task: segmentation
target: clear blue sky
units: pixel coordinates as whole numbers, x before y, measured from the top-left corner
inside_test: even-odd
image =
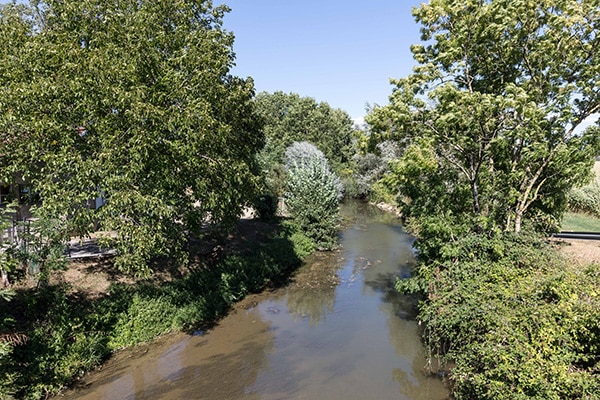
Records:
[[[331,107],[344,109],[353,118],[360,118],[366,114],[365,107],[367,103],[385,105],[392,89],[388,79],[403,77],[409,74],[415,64],[408,47],[420,41],[419,27],[410,13],[413,6],[417,6],[425,0],[307,0],[215,0],[214,4],[225,3],[233,10],[224,17],[224,27],[235,34],[236,67],[231,71],[234,75],[254,78],[256,90],[271,92],[277,91],[292,92],[327,102]]]

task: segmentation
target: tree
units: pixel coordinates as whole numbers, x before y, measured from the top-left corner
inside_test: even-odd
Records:
[[[359,150],[352,158],[354,166],[353,180],[351,182],[352,187],[346,190],[352,191],[354,197],[361,198],[365,198],[369,197],[373,200],[383,200],[386,194],[378,192],[376,183],[381,180],[388,171],[390,161],[396,160],[400,156],[399,147],[395,141],[384,141],[375,145],[375,148],[373,152]],[[368,137],[363,135],[365,141],[371,140],[371,136]],[[397,190],[397,188],[392,188],[392,190]],[[388,202],[393,202],[393,199]]]
[[[311,97],[301,97],[297,94],[278,92],[272,94],[264,92],[256,96],[257,113],[263,118],[266,143],[265,152],[278,162],[282,161],[287,148],[295,142],[310,142],[322,151],[331,164],[334,171],[338,171],[345,164],[349,161],[353,153],[352,143],[353,123],[351,119],[345,111],[338,109],[333,109],[325,102],[318,103]]]
[[[337,241],[337,234],[339,214],[339,201],[342,196],[342,189],[338,177],[330,171],[328,161],[317,148],[307,143],[294,143],[286,152],[286,163],[287,169],[285,203],[295,223],[307,238],[312,240],[317,248],[327,250],[333,248]]]
[[[294,170],[311,166],[312,165],[320,165],[325,174],[333,177],[337,194],[338,201],[342,201],[344,194],[344,187],[335,173],[331,173],[329,162],[325,155],[312,144],[307,142],[295,142],[285,151],[285,160],[284,162],[286,170],[289,173]]]
[[[328,170],[329,166],[329,162],[323,153],[314,145],[308,142],[294,142],[292,145],[288,147],[285,153],[285,157],[284,162],[286,170],[289,170],[298,167],[303,167],[314,161],[325,166]]]
[[[209,0],[125,0],[117,2],[106,0],[61,1],[48,0],[3,6],[0,13],[0,175],[5,182],[14,182],[20,175],[42,199],[38,212],[41,218],[65,221],[64,229],[87,235],[97,223],[102,230],[117,232],[116,240],[105,238],[118,249],[117,265],[126,270],[149,273],[148,260],[159,255],[183,256],[187,234],[198,233],[204,222],[230,224],[237,218],[244,203],[253,198],[256,181],[254,154],[264,144],[259,122],[254,113],[252,82],[229,75],[234,58],[232,50],[233,35],[222,30],[222,18],[228,10],[226,6],[213,7]],[[97,210],[83,206],[90,200],[101,196],[106,203]]]
[[[408,186],[404,203],[405,212],[421,215],[446,212],[473,216],[479,228],[490,224],[515,232],[520,232],[524,218],[541,220],[561,218],[569,188],[582,182],[588,177],[591,164],[598,151],[599,130],[596,126],[581,132],[581,126],[600,111],[600,64],[597,59],[600,48],[600,8],[597,0],[474,0],[470,1],[432,0],[412,12],[422,27],[422,39],[427,43],[412,46],[413,55],[419,64],[409,77],[393,81],[396,87],[387,106],[376,109],[367,118],[374,131],[386,138],[394,138],[408,148],[407,157],[414,157],[416,153],[429,154],[421,166],[404,162],[396,170],[397,180]],[[436,187],[429,191],[417,190],[415,179],[426,180]]]

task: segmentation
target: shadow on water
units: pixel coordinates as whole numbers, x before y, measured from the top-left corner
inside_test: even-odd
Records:
[[[336,296],[336,289],[339,283],[339,278],[337,274],[339,257],[337,253],[332,252],[330,253],[318,253],[311,256],[306,262],[300,273],[296,274],[290,283],[286,291],[287,297],[286,306],[295,319],[302,318],[307,318],[312,326],[316,326],[320,321],[325,320],[327,315],[334,312],[334,308]]]
[[[398,294],[393,288],[396,276],[406,276],[414,264],[411,238],[404,233],[396,218],[362,203],[349,203],[342,208],[346,226],[340,236],[341,248],[336,252],[318,253],[310,257],[292,278],[287,286],[272,292],[251,296],[236,306],[232,312],[204,336],[175,335],[129,353],[124,353],[109,362],[103,370],[91,376],[87,387],[71,394],[71,399],[170,399],[175,398],[220,399],[379,399],[440,400],[448,398],[448,391],[441,380],[430,377],[425,373],[426,358],[421,343],[417,324],[408,317],[414,305],[409,299]]]

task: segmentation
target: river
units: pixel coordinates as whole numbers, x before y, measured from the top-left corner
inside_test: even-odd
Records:
[[[208,332],[199,331],[192,335],[177,334],[164,337],[150,344],[118,353],[99,371],[89,375],[79,387],[66,393],[62,398],[91,400],[104,399],[199,399],[222,400],[246,399],[259,400],[284,399],[381,399],[440,400],[449,398],[449,392],[441,380],[425,373],[426,358],[419,336],[417,323],[409,318],[411,303],[392,288],[396,276],[407,277],[414,262],[411,237],[407,235],[394,217],[366,204],[352,202],[341,207],[346,224],[340,236],[341,250],[315,254],[300,268],[286,287],[246,298],[235,307],[232,312]]]

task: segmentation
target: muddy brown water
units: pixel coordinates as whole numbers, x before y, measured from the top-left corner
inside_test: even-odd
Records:
[[[198,332],[194,335],[177,334],[164,337],[152,343],[119,353],[105,364],[101,370],[89,375],[78,387],[64,394],[61,398],[90,400],[109,399],[200,399],[221,400],[244,399],[382,399],[437,400],[448,399],[448,390],[440,379],[425,373],[426,360],[416,322],[408,317],[411,303],[392,289],[395,276],[408,276],[414,262],[411,238],[405,234],[395,218],[365,204],[352,203],[343,207],[343,214],[347,222],[340,239],[342,248],[337,252],[314,254],[297,273],[287,287],[247,298],[236,306],[232,312],[208,332]]]

